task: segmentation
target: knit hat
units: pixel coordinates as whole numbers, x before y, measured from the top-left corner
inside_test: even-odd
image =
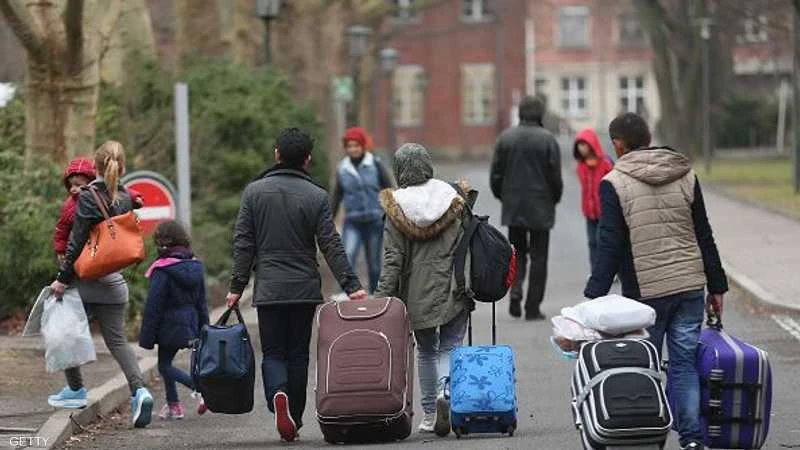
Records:
[[[364,129],[360,127],[353,127],[346,130],[342,138],[343,145],[346,146],[349,141],[354,141],[359,143],[362,147],[367,148],[367,138],[366,133]]]
[[[434,173],[432,159],[429,153],[422,145],[414,143],[406,143],[401,146],[394,155],[393,166],[394,174],[400,188],[404,188],[422,184],[433,178]]]

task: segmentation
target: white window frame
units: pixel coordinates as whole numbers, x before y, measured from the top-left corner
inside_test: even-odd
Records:
[[[489,0],[461,0],[461,13],[460,13],[462,21],[469,23],[474,23],[487,22],[492,20],[492,17],[490,9]],[[465,8],[467,5],[471,5],[471,13],[467,15],[465,12]]]
[[[646,108],[646,85],[647,80],[644,75],[623,75],[618,78],[618,95],[620,110],[623,109],[622,99],[627,99],[627,110],[622,112],[631,112],[642,115],[645,111],[640,111],[638,107],[638,99],[642,99],[642,106]],[[624,89],[621,85],[623,80],[626,80],[627,85]],[[636,82],[641,79],[641,87],[636,86]]]
[[[646,34],[640,20],[632,13],[622,13],[617,16],[617,37],[618,45],[623,48],[642,47],[647,45]],[[642,35],[640,40],[631,40],[623,37],[623,23],[629,20],[633,20],[637,22]]]
[[[555,27],[556,41],[559,48],[572,49],[582,49],[590,47],[590,24],[591,12],[589,6],[564,6],[557,9],[556,16]],[[583,20],[583,37],[582,42],[566,42],[566,36],[562,29],[562,18],[575,20],[579,18]]]
[[[394,105],[393,120],[396,127],[417,127],[423,125],[425,96],[424,88],[419,81],[420,77],[424,72],[423,67],[416,65],[401,65],[396,68],[393,77],[393,91]]]
[[[495,78],[496,74],[494,64],[488,63],[480,63],[476,64],[462,64],[462,120],[464,125],[471,126],[485,126],[494,124],[496,110],[496,95]]]
[[[589,112],[588,97],[588,79],[584,76],[561,76],[559,86],[561,97],[561,107],[564,114],[571,118],[576,118],[587,117]],[[579,89],[580,79],[583,84],[583,89]],[[564,81],[567,81],[568,88],[564,89]],[[583,107],[580,106],[580,100],[583,100]]]
[[[393,12],[392,19],[401,22],[410,22],[414,23],[420,21],[420,13],[413,8],[418,0],[392,0],[393,7],[398,8]]]
[[[766,15],[759,15],[754,17],[747,17],[742,20],[742,24],[743,32],[736,37],[740,43],[757,44],[765,43],[769,42],[768,25],[768,19]]]

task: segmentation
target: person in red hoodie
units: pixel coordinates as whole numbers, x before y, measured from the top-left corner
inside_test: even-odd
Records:
[[[581,185],[582,212],[586,218],[591,270],[595,269],[597,251],[597,232],[601,210],[600,206],[599,187],[603,177],[613,169],[613,162],[605,155],[595,132],[588,128],[582,130],[577,134],[574,145],[574,157],[577,162],[577,175]]]
[[[82,187],[87,185],[96,178],[95,171],[94,162],[90,159],[83,157],[77,157],[70,162],[64,171],[63,178],[64,185],[69,195],[64,201],[61,208],[54,232],[52,243],[53,249],[59,260],[60,263],[66,251],[69,238],[72,229],[77,203],[77,197]],[[128,190],[131,197],[134,201],[134,208],[139,208],[144,204],[140,193],[132,190]]]
[[[79,157],[72,160],[64,170],[63,181],[65,187],[69,194],[62,205],[56,225],[52,242],[53,248],[60,262],[65,254],[70,233],[73,225],[77,202],[77,198],[81,188],[87,185],[95,179],[95,170],[93,161],[87,158]]]

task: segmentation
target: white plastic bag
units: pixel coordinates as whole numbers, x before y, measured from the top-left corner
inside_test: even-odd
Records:
[[[65,291],[62,298],[58,299],[50,293],[45,301],[41,319],[41,332],[44,340],[46,368],[47,372],[54,372],[80,366],[96,360],[96,354],[90,331],[88,320],[80,297],[77,290],[73,288]]]
[[[50,287],[45,287],[40,293],[29,315],[22,334],[25,337],[39,336],[41,333],[41,320],[45,302],[50,295]]]
[[[565,317],[575,321],[586,327],[611,335],[620,335],[647,328],[655,324],[656,316],[655,310],[649,306],[642,303],[616,294],[613,294],[584,302],[572,307],[563,308],[560,313]]]
[[[556,316],[551,319],[553,327],[553,336],[560,337],[573,341],[588,341],[599,340],[603,338],[602,334],[595,330],[588,328],[573,320],[562,316]]]

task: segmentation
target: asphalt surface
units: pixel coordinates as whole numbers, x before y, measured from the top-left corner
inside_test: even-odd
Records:
[[[443,439],[416,433],[420,412],[415,419],[415,432],[404,442],[371,446],[353,446],[357,448],[496,449],[580,449],[579,439],[571,421],[568,384],[573,364],[556,356],[547,341],[552,331],[549,322],[527,322],[509,317],[506,300],[497,305],[498,342],[512,344],[516,355],[519,409],[519,428],[513,437],[487,435],[471,436],[457,441],[453,435]],[[240,416],[208,415],[200,417],[190,412],[184,421],[164,422],[157,420],[146,430],[134,430],[127,427],[107,427],[94,437],[71,444],[69,448],[90,449],[234,449],[277,448],[287,446],[279,441],[271,416],[267,415],[259,373],[256,389],[256,406],[252,413]],[[773,315],[768,312],[755,310],[731,295],[726,306],[724,321],[729,332],[765,349],[770,353],[775,386],[771,433],[764,449],[800,448],[800,371],[800,325],[800,315]],[[579,211],[579,194],[569,158],[565,160],[566,191],[551,238],[549,278],[543,312],[550,317],[558,314],[561,308],[581,301],[583,288],[589,272],[584,220]],[[439,166],[437,177],[452,179],[462,176],[481,192],[476,211],[491,215],[493,221],[499,221],[500,205],[492,198],[488,185],[488,165],[484,164]],[[312,382],[309,386],[309,406],[306,411],[300,440],[289,447],[300,449],[326,447],[314,418]],[[481,304],[474,316],[474,335],[477,342],[490,342],[490,306]],[[156,410],[163,402],[162,389],[155,388]],[[671,437],[667,449],[678,449],[676,438]],[[181,394],[188,401],[188,392],[182,389]],[[712,221],[726,219],[712,217]],[[258,331],[251,325],[251,333]]]

